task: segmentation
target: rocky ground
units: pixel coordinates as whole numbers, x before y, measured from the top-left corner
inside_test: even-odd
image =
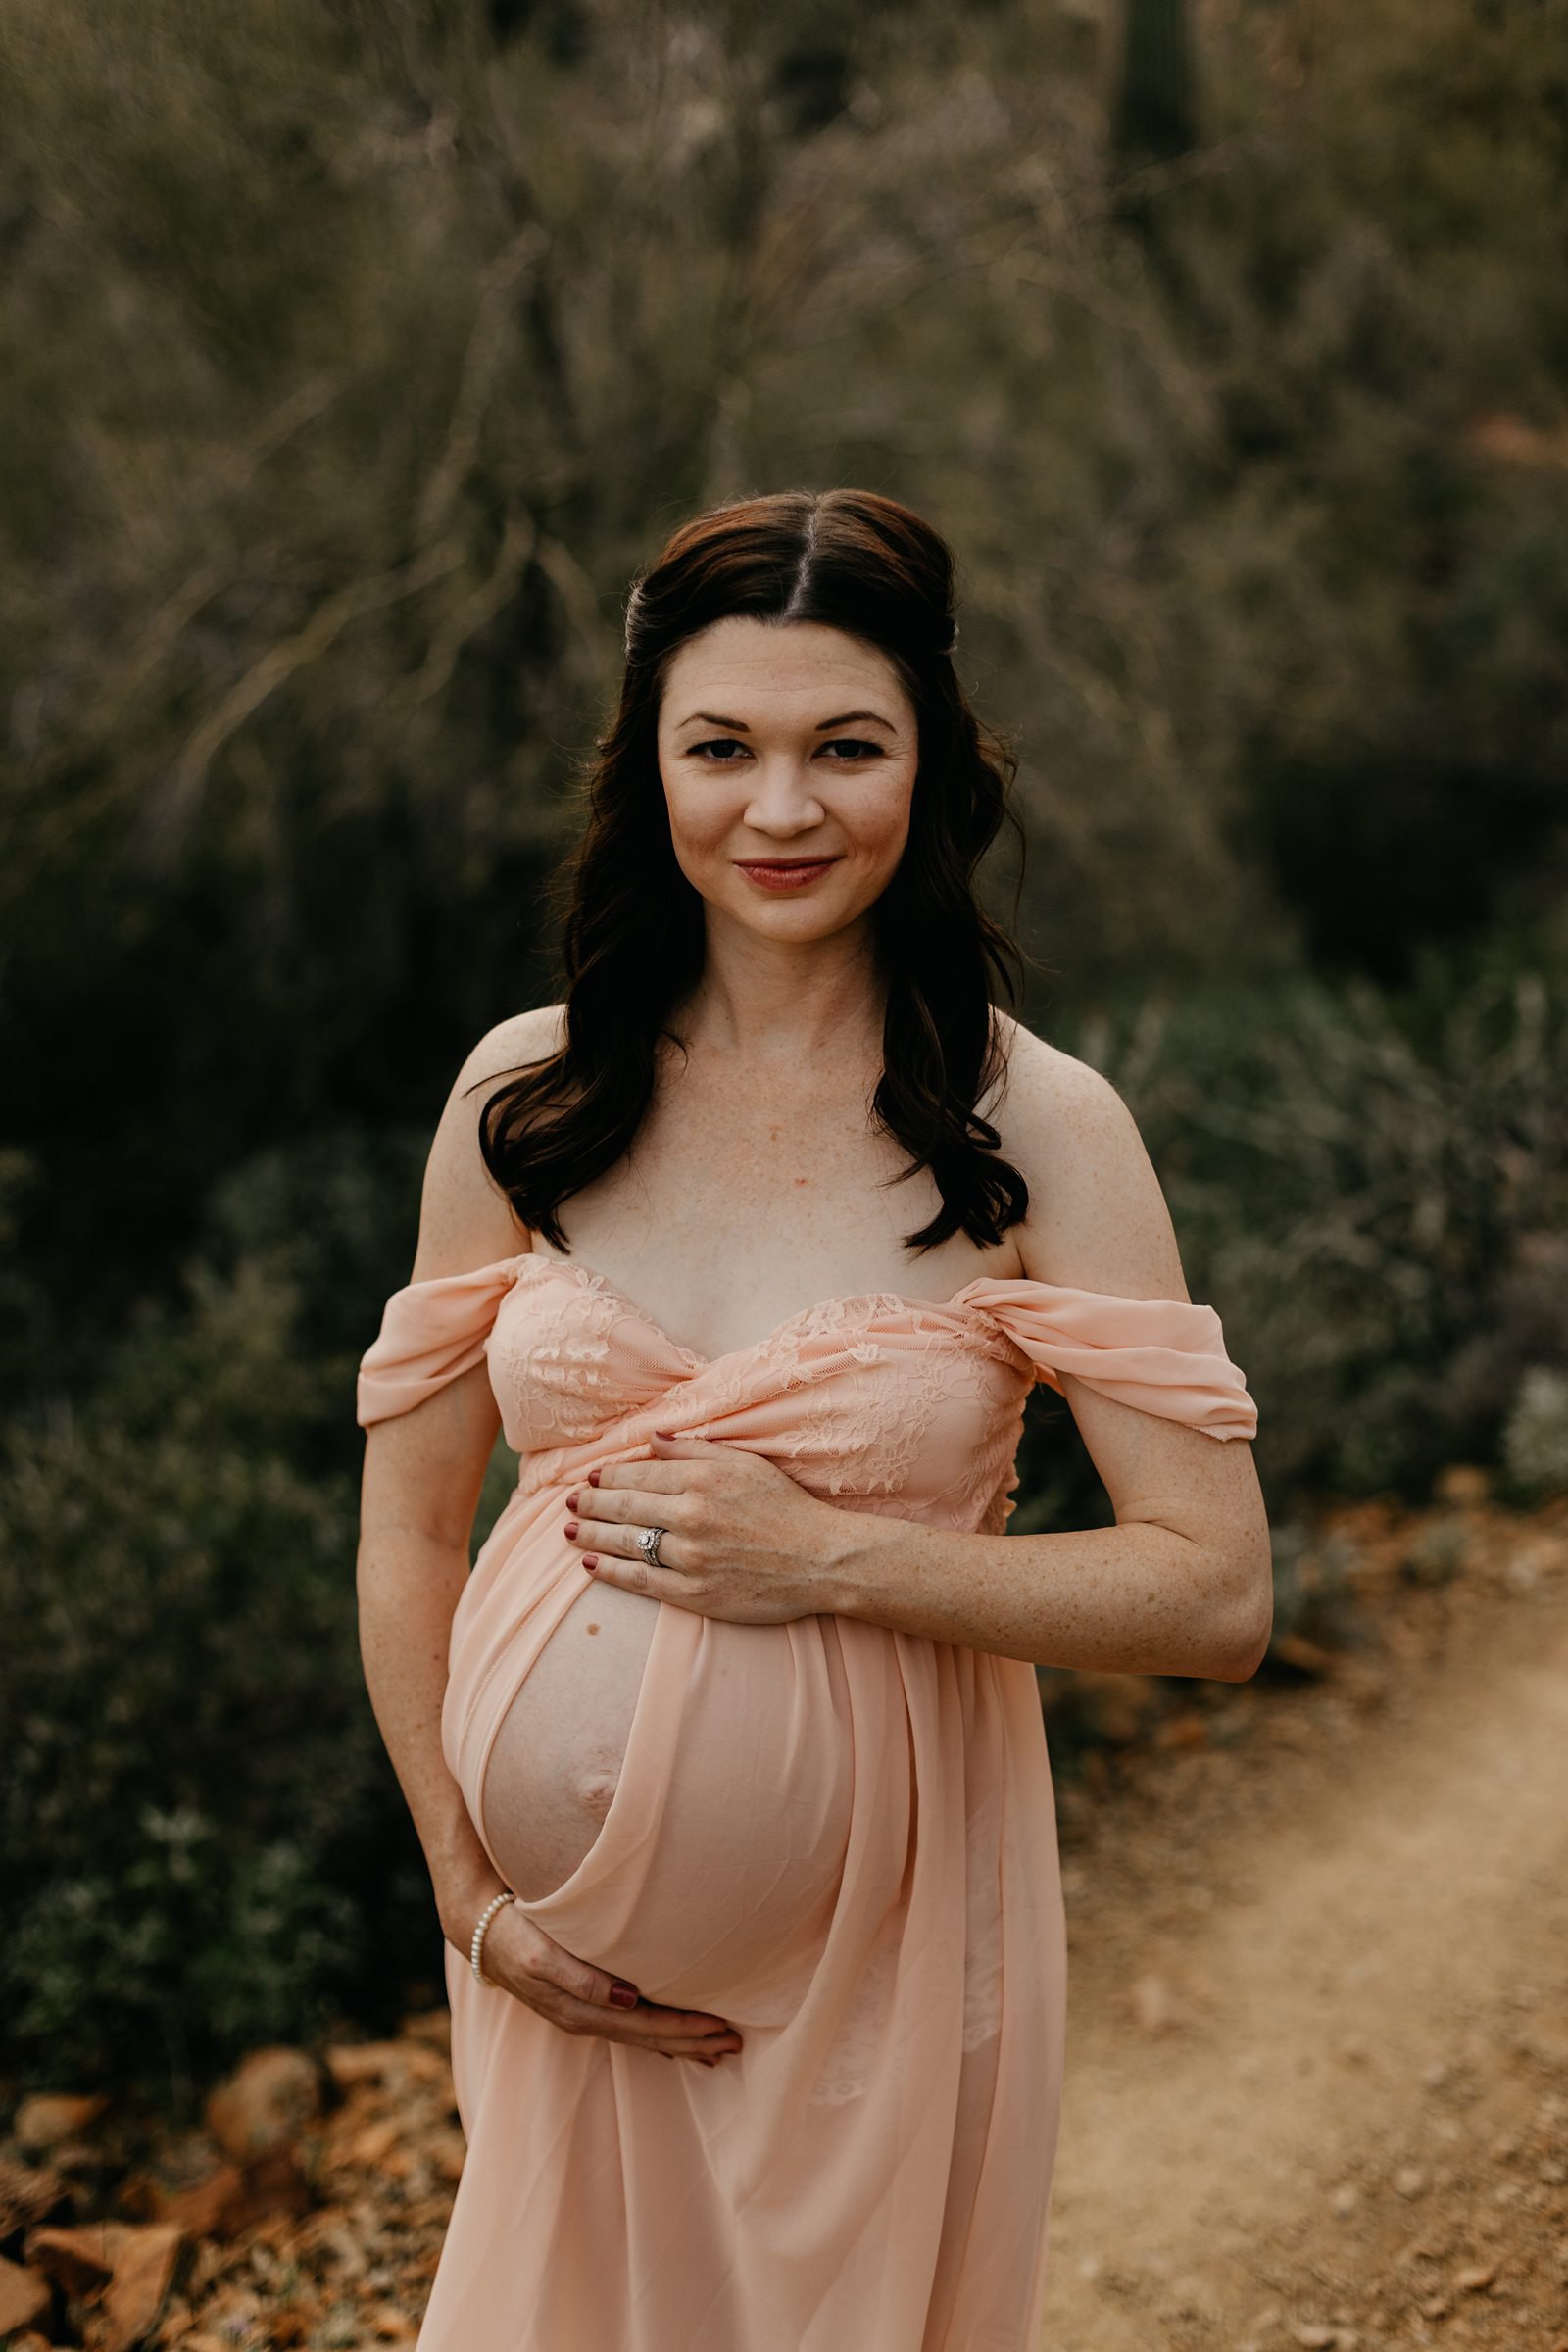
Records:
[[[1524,1518],[1491,1506],[1477,1475],[1456,1471],[1433,1511],[1410,1516],[1368,1505],[1329,1516],[1290,1573],[1309,1605],[1255,1682],[1241,1687],[1087,1676],[1050,1690],[1071,1949],[1068,2089],[1053,2206],[1048,2352],[1366,2352],[1417,2343],[1568,2352],[1568,1501]],[[414,2341],[463,2160],[441,2013],[409,2019],[396,2040],[255,2052],[208,2100],[203,2130],[136,2150],[114,2107],[80,2084],[22,2101],[0,2145],[0,2343],[22,2352],[70,2343],[107,2352],[178,2345],[186,2352],[331,2351]]]

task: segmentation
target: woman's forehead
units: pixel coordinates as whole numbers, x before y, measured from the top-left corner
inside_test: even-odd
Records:
[[[741,716],[739,697],[763,714],[797,716],[799,705],[815,704],[825,694],[858,693],[896,724],[911,715],[908,700],[894,664],[879,649],[846,632],[818,622],[764,620],[752,615],[734,615],[714,622],[676,649],[666,671],[661,716],[674,726],[703,712]]]

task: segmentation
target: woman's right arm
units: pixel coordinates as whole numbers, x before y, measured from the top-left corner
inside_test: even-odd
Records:
[[[466,1958],[473,1928],[486,1903],[503,1887],[445,1760],[440,1735],[452,1619],[467,1579],[473,1519],[500,1418],[483,1362],[404,1412],[367,1429],[357,1573],[361,1653],[371,1705],[424,1853],[443,1934]],[[426,1167],[414,1282],[463,1272],[526,1250],[531,1243],[478,1155],[478,1120],[489,1087],[474,1085],[554,1050],[560,1007],[548,1007],[504,1024],[483,1038],[459,1074],[439,1123]],[[708,2061],[737,2039],[720,2018],[645,2003],[612,1998],[618,1980],[566,1952],[513,1905],[504,1906],[485,1931],[484,1975],[560,2027]]]

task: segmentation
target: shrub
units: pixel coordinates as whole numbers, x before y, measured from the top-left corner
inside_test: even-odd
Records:
[[[1464,965],[1427,959],[1410,991],[1388,996],[1364,981],[1295,980],[1271,992],[1155,1004],[1083,1025],[1073,1048],[1112,1078],[1136,1114],[1171,1204],[1193,1298],[1214,1302],[1259,1405],[1258,1467],[1274,1506],[1300,1489],[1423,1498],[1446,1462],[1499,1460],[1507,1428],[1527,1450],[1546,1394],[1541,1375],[1568,1370],[1568,1005],[1544,973],[1512,969],[1500,952],[1482,951]]]
[[[242,1168],[219,1193],[181,1298],[145,1305],[108,1352],[89,1396],[46,1398],[10,1433],[0,1521],[0,1710],[10,1735],[0,1813],[0,2047],[5,2065],[27,2082],[114,2079],[177,2100],[246,2043],[310,2033],[336,2004],[389,2023],[417,1974],[437,1978],[439,1945],[422,1861],[366,1694],[357,1644],[354,1366],[411,1254],[421,1139],[344,1135]]]

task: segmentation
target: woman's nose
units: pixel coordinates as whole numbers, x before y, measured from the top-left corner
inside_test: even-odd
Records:
[[[760,831],[798,833],[822,823],[824,813],[808,771],[800,761],[788,758],[760,761],[754,790],[746,810],[746,821]]]

